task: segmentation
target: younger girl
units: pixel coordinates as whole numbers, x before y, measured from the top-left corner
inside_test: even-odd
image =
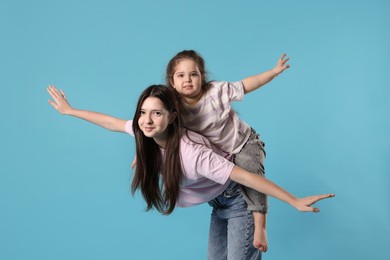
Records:
[[[319,195],[303,198],[297,198],[275,184],[260,176],[251,173],[235,165],[223,157],[225,154],[213,146],[207,139],[200,135],[181,127],[179,103],[175,94],[171,89],[160,85],[148,87],[142,94],[138,101],[133,121],[127,121],[96,112],[72,108],[69,104],[63,91],[57,91],[54,86],[49,86],[48,91],[54,101],[48,101],[61,114],[74,116],[88,121],[112,131],[126,132],[135,136],[136,146],[137,164],[131,188],[133,193],[139,188],[146,202],[148,210],[154,208],[165,214],[170,214],[176,206],[186,207],[206,202],[217,197],[221,192],[225,195],[223,201],[228,207],[221,211],[229,221],[229,227],[214,229],[209,239],[209,259],[260,259],[260,251],[251,246],[247,240],[252,238],[253,232],[251,218],[247,217],[245,203],[237,191],[236,182],[270,195],[286,202],[301,211],[318,212],[318,208],[310,207],[317,201],[334,196],[333,194]],[[212,228],[217,223],[211,222]]]
[[[225,152],[234,155],[234,163],[239,166],[249,171],[264,176],[264,161],[265,155],[264,144],[254,130],[239,118],[230,105],[231,101],[242,100],[244,95],[266,84],[290,66],[286,62],[290,59],[284,59],[286,55],[282,55],[277,64],[272,70],[233,83],[225,82],[207,81],[205,63],[202,57],[193,50],[186,50],[179,53],[171,59],[167,66],[166,73],[166,79],[167,85],[173,88],[181,95],[183,102],[183,116],[184,124],[187,128],[208,138],[212,143]],[[268,247],[266,232],[267,197],[263,194],[243,186],[241,191],[248,205],[248,211],[252,211],[255,222],[255,232],[253,245],[265,253]]]

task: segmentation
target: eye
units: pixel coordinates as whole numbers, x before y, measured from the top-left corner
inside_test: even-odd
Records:
[[[195,77],[199,76],[199,74],[195,72],[191,73],[192,78],[193,77]]]
[[[155,111],[154,113],[153,111],[153,115],[157,117],[160,117],[162,114],[163,113],[159,111]]]
[[[176,76],[179,78],[181,78],[185,75],[183,74],[178,74]]]
[[[141,111],[143,110],[139,111],[139,114],[140,116],[145,114],[145,111]]]

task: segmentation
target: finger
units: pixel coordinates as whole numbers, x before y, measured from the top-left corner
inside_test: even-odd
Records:
[[[320,195],[312,196],[307,198],[308,200],[306,205],[309,206],[310,206],[321,200],[334,197],[336,195],[332,194],[322,194],[324,195]]]
[[[56,96],[52,88],[50,87],[48,88],[47,89],[47,90],[51,97],[54,99]]]
[[[57,105],[51,100],[48,100],[48,103],[56,109],[57,109]]]
[[[290,65],[288,64],[287,63],[289,59],[283,61],[280,63],[280,67],[281,65],[284,70],[288,68],[289,68]]]
[[[50,89],[54,95],[58,97],[58,98],[62,97],[61,93],[56,89],[54,85],[51,85]]]
[[[52,85],[50,86],[49,86],[48,90],[52,95],[53,97],[53,95],[59,97],[59,94],[57,89]]]
[[[334,197],[334,194],[324,194],[320,195],[310,196],[306,198],[307,200],[307,205],[309,206],[321,200],[329,198]]]
[[[61,89],[61,92],[57,90],[54,86],[51,86],[49,89],[52,94],[53,95],[51,95],[57,104],[60,104],[64,102],[64,101],[67,102],[65,96],[64,97],[64,93]]]
[[[308,206],[307,206],[302,209],[301,210],[301,211],[306,212],[311,212],[316,213],[320,212],[319,208]]]
[[[60,99],[59,95],[55,88],[53,90],[52,86],[51,88],[48,88],[48,91],[50,95],[54,100],[57,104],[59,103]]]
[[[61,96],[65,99],[66,99],[64,91],[61,89]]]
[[[317,201],[329,198],[335,197],[335,194],[323,194],[315,196],[316,197],[316,201]]]
[[[54,85],[49,85],[49,89],[54,92],[57,91],[57,90]]]

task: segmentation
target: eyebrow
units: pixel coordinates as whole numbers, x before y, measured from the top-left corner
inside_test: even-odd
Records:
[[[161,112],[165,111],[165,109],[164,109],[153,109],[149,111],[154,112],[158,112],[156,111]],[[140,111],[147,111],[147,109],[145,109],[141,108]]]
[[[175,74],[184,73],[186,72],[183,71],[179,71],[175,72]],[[191,73],[195,73],[193,72],[197,73],[199,72],[195,70],[193,71],[188,72]]]

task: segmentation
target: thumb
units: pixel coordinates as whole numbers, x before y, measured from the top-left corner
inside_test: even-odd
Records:
[[[320,212],[319,208],[311,207],[312,211],[312,212],[316,213]]]

